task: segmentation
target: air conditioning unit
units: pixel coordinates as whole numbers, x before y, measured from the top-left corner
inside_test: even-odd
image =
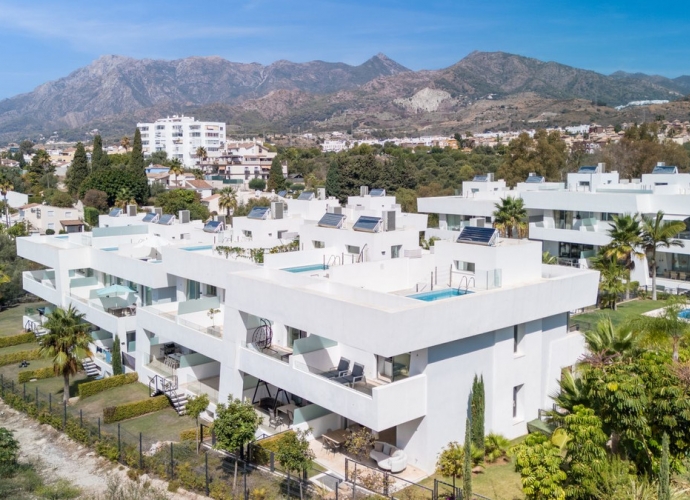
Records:
[[[180,210],[178,214],[179,214],[178,218],[181,224],[182,223],[189,223],[190,221],[190,211],[188,210]]]
[[[128,204],[127,207],[127,215],[131,217],[133,217],[137,215],[137,205]]]
[[[360,196],[364,196],[368,195],[369,191],[368,186],[361,186],[360,189]]]
[[[160,207],[154,207],[154,213],[156,213],[159,217],[163,215],[163,209]]]
[[[272,202],[271,205],[271,214],[273,219],[283,219],[283,214],[284,206],[282,202]]]

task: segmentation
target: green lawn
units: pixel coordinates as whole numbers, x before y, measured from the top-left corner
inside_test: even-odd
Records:
[[[641,300],[635,300],[619,305],[616,311],[608,309],[595,311],[576,315],[571,317],[571,323],[587,323],[594,325],[601,319],[608,315],[615,326],[619,325],[635,317],[647,312],[667,306],[669,301],[656,300],[658,301],[639,299]]]
[[[118,387],[113,388],[95,395],[79,401],[72,406],[73,410],[77,412],[83,409],[84,418],[89,418],[93,420],[103,415],[103,408],[111,406],[116,406],[149,398],[148,388],[144,385],[139,383],[134,383]]]
[[[30,350],[37,349],[39,346],[37,342],[31,342],[33,343],[28,343],[11,346],[0,348],[0,355],[7,354],[15,353],[16,352]]]
[[[0,337],[16,335],[23,332],[22,317],[26,307],[37,308],[48,304],[44,302],[37,302],[33,303],[20,304],[0,312]]]
[[[131,435],[138,436],[141,431],[145,440],[149,442],[156,441],[179,441],[181,431],[195,428],[195,421],[191,417],[185,416],[179,416],[173,407],[169,408],[121,422],[121,429],[125,430]],[[103,427],[107,432],[116,434],[117,430],[117,424],[110,424]]]

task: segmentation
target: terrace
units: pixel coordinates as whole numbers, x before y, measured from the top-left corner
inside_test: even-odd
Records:
[[[189,300],[181,302],[174,302],[150,306],[141,309],[142,313],[153,315],[175,324],[183,328],[206,334],[219,339],[223,337],[223,329],[224,305],[220,301],[218,297],[204,297],[199,299]],[[155,325],[148,328],[152,331],[156,331]]]

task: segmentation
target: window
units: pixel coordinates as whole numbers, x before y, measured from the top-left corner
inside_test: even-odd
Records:
[[[406,353],[392,357],[377,356],[378,378],[392,382],[409,377],[410,369],[410,363],[411,357],[410,353]]]
[[[190,137],[201,137],[201,133],[199,132],[191,132],[190,135]]]
[[[66,211],[65,213],[65,217],[68,218],[70,218],[72,216],[72,212],[70,211]]]
[[[358,246],[346,245],[346,247],[347,253],[352,254],[359,254],[360,252],[360,247]]]
[[[402,245],[395,245],[391,247],[391,258],[395,259],[400,257],[400,253],[402,248]]]
[[[52,210],[48,210],[47,213],[47,217],[54,217],[54,211]]]
[[[165,130],[165,125],[157,125],[156,128],[156,130]]]
[[[252,238],[252,232],[247,230],[243,230],[243,235],[248,238]]]
[[[457,261],[457,259],[454,263],[455,270],[460,271],[462,271],[470,273],[475,273],[475,263],[462,261]]]
[[[613,221],[613,217],[619,215],[616,213],[602,213],[602,217],[601,220],[604,221]]]
[[[462,226],[462,221],[463,217],[461,215],[451,214],[447,214],[445,215],[448,230],[460,230]]]
[[[141,126],[143,127],[139,127],[140,131],[148,131],[149,127],[147,126]]]
[[[50,229],[54,230],[55,228],[55,224],[51,222],[52,223],[48,223],[48,225],[47,229]]]
[[[524,337],[524,327],[521,325],[515,325],[513,328],[513,341],[514,339],[513,347],[513,351],[515,355],[523,354],[521,347],[522,341]]]
[[[206,285],[206,292],[205,294],[209,296],[217,296],[217,290],[216,286],[208,285]]]
[[[288,347],[293,348],[294,341],[307,337],[307,332],[288,326],[287,329],[288,336],[287,340],[288,344]]]
[[[513,419],[518,420],[524,420],[524,384],[513,387]]]
[[[200,283],[196,281],[192,280],[187,280],[187,300],[194,300],[200,298]]]
[[[312,241],[314,249],[318,249],[325,248],[325,242],[321,241],[314,240]]]

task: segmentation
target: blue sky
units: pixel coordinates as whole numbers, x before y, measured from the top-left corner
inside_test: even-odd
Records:
[[[107,53],[142,58],[174,59],[195,55],[217,55],[233,61],[269,63],[278,60],[307,61],[317,59],[359,64],[380,51],[411,69],[435,69],[451,65],[474,50],[509,52],[607,73],[619,70],[660,74],[672,77],[690,73],[690,41],[690,9],[674,2],[627,2],[496,0],[489,2],[466,1],[346,0],[333,1],[267,0],[212,1],[186,0],[52,1],[0,1],[0,99],[33,90],[37,85],[63,76]]]

